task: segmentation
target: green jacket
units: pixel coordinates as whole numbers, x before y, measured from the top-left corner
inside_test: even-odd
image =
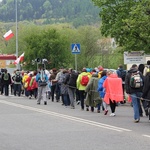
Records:
[[[101,101],[99,94],[97,90],[98,86],[98,82],[99,80],[98,75],[94,74],[93,74],[89,82],[88,83],[88,84],[85,89],[85,92],[87,92],[85,103],[85,104],[89,106],[96,107],[97,104],[102,102]]]

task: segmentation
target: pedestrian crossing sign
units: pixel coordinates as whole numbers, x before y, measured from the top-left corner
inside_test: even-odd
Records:
[[[80,44],[72,44],[71,48],[72,52],[72,54],[80,54]]]

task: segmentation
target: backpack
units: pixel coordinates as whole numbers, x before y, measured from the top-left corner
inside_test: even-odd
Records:
[[[76,81],[78,77],[78,74],[73,72],[70,74],[70,77],[68,83],[69,86],[76,87]]]
[[[81,78],[81,83],[80,81],[81,85],[86,86],[88,84],[89,80],[89,79],[88,75],[83,75]]]
[[[120,78],[123,80],[121,81],[125,81],[126,73],[126,71],[124,70],[119,70],[120,72]]]
[[[4,73],[4,80],[7,81],[9,80],[9,76],[8,73]]]
[[[21,82],[21,76],[20,75],[16,75],[15,80],[17,82]]]
[[[135,88],[139,88],[143,86],[143,79],[142,79],[140,74],[138,70],[137,72],[131,74],[130,81],[130,87]]]

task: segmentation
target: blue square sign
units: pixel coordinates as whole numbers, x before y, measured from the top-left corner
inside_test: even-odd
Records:
[[[80,44],[72,44],[71,46],[72,54],[80,54]]]

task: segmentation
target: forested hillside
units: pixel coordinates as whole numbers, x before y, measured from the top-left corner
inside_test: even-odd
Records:
[[[94,5],[91,0],[17,0],[18,16],[18,21],[27,20],[31,20],[44,19],[43,23],[45,24],[61,22],[71,22],[76,26],[87,24],[91,24],[99,21],[100,20],[99,15],[99,8],[95,6]],[[0,21],[8,22],[12,21],[13,23],[15,20],[15,0],[2,0],[2,2],[0,2]]]

